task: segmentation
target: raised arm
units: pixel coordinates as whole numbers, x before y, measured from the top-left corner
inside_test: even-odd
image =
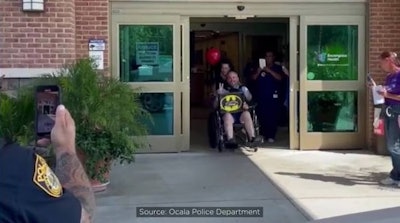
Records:
[[[264,70],[269,73],[277,80],[282,80],[282,77],[280,73],[278,73],[267,67],[264,69]]]
[[[255,80],[258,78],[262,70],[261,68],[257,68],[256,72],[251,75],[252,79]]]
[[[94,195],[92,190],[87,176],[76,154],[65,152],[57,152],[56,155],[56,160],[57,164],[56,169],[56,174],[64,188],[71,192],[80,202],[82,206],[81,223],[89,223],[93,222],[93,218],[95,203]]]
[[[55,125],[52,131],[51,136],[52,143],[55,148],[56,158],[56,174],[63,187],[70,192],[80,201],[82,208],[82,212],[81,223],[89,223],[93,222],[93,217],[95,206],[95,198],[88,178],[81,163],[76,154],[75,141],[75,125],[70,113],[66,110],[64,106],[61,105],[57,108]]]
[[[214,108],[217,108],[219,105],[218,106],[219,102],[219,95],[224,94],[229,92],[225,89],[224,88],[224,84],[222,83],[218,83],[218,90],[216,92],[214,102]]]

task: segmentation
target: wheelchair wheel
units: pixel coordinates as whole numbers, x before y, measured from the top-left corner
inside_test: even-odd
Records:
[[[224,144],[223,140],[219,139],[218,142],[218,151],[221,152],[222,152],[224,148]]]
[[[216,135],[217,141],[218,151],[221,152],[223,151],[225,147],[225,143],[223,127],[221,124],[217,124],[217,126],[215,130],[213,130],[217,133]],[[219,117],[217,115],[216,122],[216,123],[220,123],[221,121]]]
[[[257,116],[255,112],[253,114],[253,124],[255,132],[255,135],[258,136],[260,135],[260,124]]]
[[[215,112],[211,112],[208,118],[208,132],[209,146],[214,149],[218,146],[218,135],[219,135],[217,130],[218,130],[217,118]]]

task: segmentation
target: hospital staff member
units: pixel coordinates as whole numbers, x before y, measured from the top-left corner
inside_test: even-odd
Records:
[[[275,64],[275,54],[271,51],[267,51],[265,55],[266,65],[253,75],[253,79],[256,81],[257,107],[257,114],[260,121],[261,129],[261,133],[268,142],[273,143],[275,139],[278,126],[281,109],[281,97],[284,97],[284,95],[280,95],[282,83],[281,83],[283,75],[282,66]]]

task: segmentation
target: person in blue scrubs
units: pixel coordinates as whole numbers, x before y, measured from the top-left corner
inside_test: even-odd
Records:
[[[257,115],[260,121],[261,133],[268,142],[273,143],[275,140],[277,129],[278,127],[282,101],[281,98],[286,96],[282,95],[281,94],[282,79],[284,75],[282,70],[282,66],[275,63],[275,54],[271,51],[267,51],[265,55],[266,65],[253,75],[253,79],[256,81],[256,85]]]

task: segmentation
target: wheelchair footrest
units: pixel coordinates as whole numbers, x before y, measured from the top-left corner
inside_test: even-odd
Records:
[[[236,141],[235,139],[231,139],[233,140],[229,140],[225,141],[225,148],[230,149],[235,149],[239,147],[239,145]]]
[[[248,142],[247,141],[246,146],[252,148],[259,147],[263,142],[263,141],[261,137],[256,137],[253,142]]]

